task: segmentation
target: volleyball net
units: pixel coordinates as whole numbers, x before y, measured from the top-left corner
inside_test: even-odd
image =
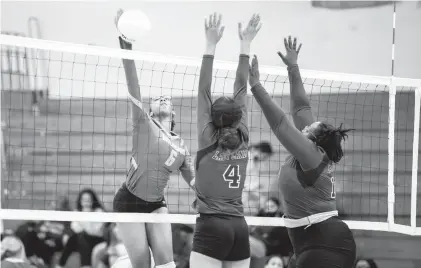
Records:
[[[108,222],[164,222],[194,224],[196,216],[191,204],[196,196],[179,174],[172,175],[165,195],[170,215],[154,214],[99,213],[51,211],[58,196],[68,196],[73,204],[82,188],[93,188],[102,202],[111,212],[113,195],[125,179],[132,147],[130,105],[122,62],[122,58],[135,60],[144,106],[148,106],[150,96],[171,95],[176,113],[176,131],[185,141],[193,155],[197,152],[196,129],[196,102],[201,59],[191,59],[115,49],[26,38],[17,36],[1,35],[2,73],[2,158],[2,191],[1,218],[7,220],[40,220]],[[316,119],[356,129],[344,145],[344,159],[334,167],[336,198],[340,214],[352,229],[389,231],[421,236],[421,204],[417,197],[421,192],[417,182],[419,162],[419,129],[421,80],[300,70]],[[277,173],[288,153],[272,134],[268,124],[254,98],[249,94],[248,106],[251,144],[268,140],[276,151],[255,177],[262,186],[258,193],[262,199],[267,197],[271,185],[277,178]],[[289,82],[285,67],[260,66],[261,79],[265,87],[287,113],[289,112]],[[212,88],[214,96],[232,94],[237,62],[215,61]],[[37,103],[40,112],[35,115],[23,97],[17,97],[15,93],[34,88],[45,92],[45,97]],[[250,217],[246,218],[250,225],[271,226],[283,226],[283,218]],[[21,82],[19,87],[13,87],[13,78]]]

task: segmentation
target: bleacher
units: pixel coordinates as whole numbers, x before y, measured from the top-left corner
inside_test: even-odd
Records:
[[[59,194],[67,194],[73,201],[80,189],[93,186],[107,207],[111,208],[114,193],[124,180],[131,148],[131,123],[129,106],[127,100],[74,99],[66,100],[44,99],[39,102],[40,115],[36,116],[32,113],[32,93],[2,90],[2,108],[3,136],[6,148],[8,175],[2,178],[2,187],[16,194],[2,197],[3,208],[42,209]],[[337,125],[343,122],[348,126],[358,129],[351,134],[345,146],[345,157],[335,169],[338,207],[344,218],[351,220],[387,221],[388,123],[388,93],[361,93],[311,95],[314,112],[319,119],[334,118]],[[410,205],[414,103],[413,93],[397,93],[396,100],[395,162],[395,183],[396,187],[395,222],[409,225]],[[421,267],[421,239],[402,235],[364,231],[355,231],[360,255],[378,260],[379,267],[409,268]],[[268,139],[277,150],[267,170],[270,179],[265,182],[268,187],[275,178],[286,155],[285,150],[272,134],[256,102],[250,96],[249,100],[252,143]],[[177,125],[175,131],[185,139],[193,155],[197,150],[195,120],[196,100],[185,99],[174,99],[177,115]],[[195,196],[180,176],[174,175],[170,181],[166,197],[171,213],[194,213],[190,206]],[[418,184],[417,224],[421,227],[421,184]],[[283,108],[289,111],[289,98],[277,98]],[[418,164],[421,171],[421,157]]]

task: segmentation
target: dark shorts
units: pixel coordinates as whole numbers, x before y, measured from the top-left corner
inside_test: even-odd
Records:
[[[238,261],[246,259],[250,257],[249,230],[244,217],[239,217],[222,215],[206,214],[201,214],[196,221],[196,226],[193,241],[193,251],[221,261]]]
[[[118,191],[115,196],[113,202],[113,208],[114,212],[131,213],[151,213],[156,210],[163,207],[167,207],[164,197],[161,201],[155,202],[149,202],[139,198],[133,194],[129,191],[124,183]]]
[[[305,229],[305,227],[292,228],[288,229],[289,235],[294,248],[294,250],[296,257],[296,268],[350,268],[354,266],[356,258],[356,245],[351,231],[347,225],[337,217],[333,217],[325,221],[312,225]]]

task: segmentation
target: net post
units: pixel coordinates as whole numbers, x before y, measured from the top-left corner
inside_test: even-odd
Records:
[[[394,159],[395,127],[395,108],[396,86],[395,81],[393,75],[391,78],[389,92],[389,113],[388,136],[388,215],[387,219],[389,227],[389,230],[393,230],[394,222],[394,212],[395,198],[394,175]]]
[[[414,129],[413,146],[412,167],[411,190],[411,212],[410,217],[411,227],[415,235],[417,231],[417,226],[416,221],[417,217],[417,191],[418,185],[417,187],[418,163],[419,135],[420,119],[421,85],[420,83],[420,87],[415,88],[415,93],[414,116]]]

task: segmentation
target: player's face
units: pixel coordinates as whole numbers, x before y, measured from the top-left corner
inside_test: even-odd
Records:
[[[358,268],[370,268],[370,264],[365,260],[359,260],[356,265],[355,267]]]
[[[272,257],[266,265],[265,268],[283,268],[283,263],[281,258],[277,257]]]
[[[92,209],[93,202],[92,197],[89,193],[84,193],[81,197],[81,205],[83,210],[88,210]]]
[[[270,213],[274,213],[278,211],[278,207],[276,203],[271,200],[268,200],[266,203],[266,212]]]
[[[269,154],[261,152],[260,150],[252,149],[251,148],[249,157],[253,162],[253,163],[252,167],[258,171],[262,171],[266,169],[267,159],[268,161],[269,155]]]
[[[316,121],[318,122],[315,122],[310,125],[305,127],[302,131],[303,135],[304,135],[309,138],[314,137],[316,137],[319,127],[321,123],[321,122]]]
[[[170,116],[172,112],[173,108],[173,107],[170,96],[161,96],[157,97],[153,97],[151,100],[150,106],[151,110],[154,115],[163,116]]]

